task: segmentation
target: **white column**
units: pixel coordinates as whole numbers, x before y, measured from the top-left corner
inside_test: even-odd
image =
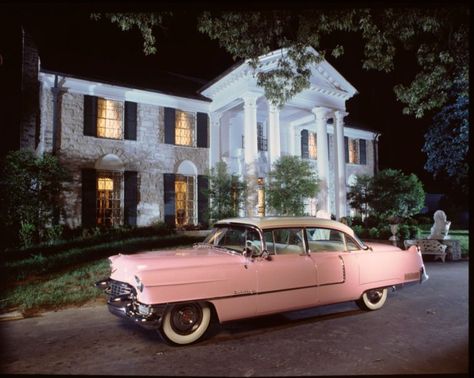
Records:
[[[250,93],[243,96],[244,104],[244,155],[247,173],[255,174],[255,165],[258,154],[257,117],[257,109],[256,102],[258,95]]]
[[[342,217],[347,216],[346,177],[346,171],[344,151],[344,119],[349,113],[342,111],[335,111],[334,134],[334,145],[335,167],[335,195],[336,215],[337,221]]]
[[[210,134],[209,157],[209,168],[212,169],[220,160],[221,150],[220,125],[222,113],[214,112],[210,114]]]
[[[312,111],[316,117],[317,147],[317,156],[318,176],[320,180],[320,189],[318,205],[318,209],[326,212],[330,214],[328,186],[329,172],[328,147],[327,128],[327,120],[331,110],[323,107],[317,107],[312,109]]]
[[[249,216],[257,216],[257,171],[256,167],[258,155],[257,115],[257,108],[256,101],[259,95],[254,93],[247,93],[242,98],[244,101],[244,151],[245,171],[244,173],[247,184],[246,215]]]
[[[272,167],[274,162],[279,159],[281,154],[280,139],[280,130],[279,111],[278,107],[269,102],[268,107],[269,114],[268,115],[268,143],[270,168]]]

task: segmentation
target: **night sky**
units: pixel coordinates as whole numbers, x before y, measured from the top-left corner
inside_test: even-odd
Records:
[[[47,6],[30,8],[23,7],[22,23],[30,30],[39,48],[42,68],[86,77],[97,78],[148,88],[170,87],[170,73],[187,76],[195,79],[185,81],[179,76],[173,76],[183,89],[198,88],[219,75],[236,62],[217,43],[197,31],[193,10],[188,10],[182,7],[167,24],[167,30],[157,30],[158,52],[152,56],[145,56],[142,50],[142,39],[138,31],[123,32],[106,20],[94,21],[89,18],[89,10],[82,7],[59,7],[54,3]],[[362,50],[360,43],[352,36],[340,34],[332,37],[345,47],[345,55],[337,59],[329,57],[328,61],[360,92],[346,104],[349,114],[345,123],[381,132],[379,147],[380,168],[396,168],[408,173],[415,173],[422,181],[427,192],[442,192],[442,185],[433,182],[431,174],[424,171],[425,155],[421,150],[424,142],[424,134],[431,122],[431,115],[420,120],[402,114],[403,104],[396,101],[392,85],[402,82],[406,83],[414,77],[416,67],[414,57],[407,54],[397,60],[395,71],[389,74],[363,70],[361,66]]]

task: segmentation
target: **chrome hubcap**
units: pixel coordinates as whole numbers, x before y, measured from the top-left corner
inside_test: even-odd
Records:
[[[370,302],[374,304],[375,304],[381,300],[383,294],[383,290],[371,290],[367,292],[367,297]]]
[[[186,335],[191,333],[196,330],[199,326],[201,322],[202,318],[202,312],[199,306],[193,304],[189,304],[175,307],[171,314],[171,324],[174,331],[182,335]]]

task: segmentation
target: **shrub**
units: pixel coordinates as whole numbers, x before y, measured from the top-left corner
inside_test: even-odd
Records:
[[[410,228],[409,226],[405,224],[400,224],[399,227],[398,232],[401,238],[404,239],[409,239],[410,237]]]
[[[380,237],[380,233],[378,229],[376,227],[372,227],[371,229],[370,227],[368,234],[369,232],[369,237],[372,239],[378,239]]]
[[[266,198],[267,204],[270,209],[274,210],[276,215],[290,215],[295,216],[300,215],[304,215],[304,202],[306,198],[313,197],[319,192],[319,181],[309,162],[296,156],[283,156],[273,164],[271,171],[268,173],[268,179],[266,185]]]

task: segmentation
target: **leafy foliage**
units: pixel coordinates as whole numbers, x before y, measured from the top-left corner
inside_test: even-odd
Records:
[[[372,177],[367,175],[360,175],[356,177],[356,182],[350,186],[348,191],[347,196],[350,206],[362,214],[366,217],[369,215],[370,203],[372,199],[372,194],[370,186],[372,181]]]
[[[91,14],[91,18],[96,21],[101,19],[103,16],[119,26],[122,31],[127,31],[134,28],[138,29],[143,39],[143,50],[146,55],[154,54],[157,50],[156,46],[156,39],[152,29],[157,26],[162,26],[164,18],[171,15],[171,12],[162,12],[160,13],[104,13],[106,14],[96,13]]]
[[[469,168],[467,159],[469,150],[469,98],[458,91],[453,90],[450,103],[444,106],[440,112],[433,119],[433,125],[425,135],[425,142],[423,150],[427,155],[427,161],[424,168],[435,175],[446,175],[463,189],[463,192],[468,193],[468,172]]]
[[[309,162],[296,156],[283,156],[276,161],[268,175],[268,180],[266,184],[266,199],[268,207],[274,210],[277,215],[288,215],[295,216],[304,215],[304,199],[315,196],[319,190],[319,181],[317,176],[311,167]]]
[[[370,184],[371,199],[369,205],[373,212],[378,215],[385,218],[394,217],[406,218],[418,213],[422,208],[424,204],[425,196],[422,183],[415,174],[404,175],[402,171],[394,169],[387,169],[381,171],[374,176]]]
[[[372,177],[365,175],[357,176],[357,182],[351,186],[347,196],[352,207],[365,215],[365,225],[369,225],[373,219],[377,224],[382,221],[390,219],[392,223],[397,219],[396,224],[403,218],[407,218],[419,213],[424,205],[425,195],[421,182],[415,174],[405,175],[400,170],[390,169],[386,169],[381,171]]]
[[[209,217],[212,222],[225,218],[238,216],[238,213],[244,202],[244,197],[246,189],[246,184],[238,179],[236,176],[232,176],[228,173],[227,166],[225,162],[220,161],[210,171],[209,178],[209,188],[207,191],[208,198],[210,199],[209,213]]]
[[[57,158],[48,154],[38,158],[29,150],[12,151],[6,156],[1,179],[0,178],[1,222],[4,229],[17,235],[25,247],[39,241],[47,227],[53,222],[55,211],[59,206],[63,182],[67,180],[69,176],[65,169],[61,166]]]

